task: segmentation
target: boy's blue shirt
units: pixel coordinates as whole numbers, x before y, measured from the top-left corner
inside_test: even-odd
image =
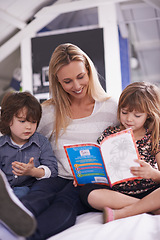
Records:
[[[35,132],[30,138],[28,142],[21,147],[21,148],[15,145],[11,142],[10,136],[6,135],[0,137],[0,169],[5,173],[8,180],[11,186],[11,187],[18,186],[31,186],[32,184],[36,179],[36,178],[29,176],[18,176],[16,179],[15,176],[12,172],[12,162],[17,161],[25,163],[28,163],[31,157],[34,157],[34,163],[35,167],[37,167],[41,165],[44,165],[48,167],[51,171],[51,177],[55,177],[59,174],[58,173],[57,161],[52,149],[51,145],[47,138],[37,132]]]

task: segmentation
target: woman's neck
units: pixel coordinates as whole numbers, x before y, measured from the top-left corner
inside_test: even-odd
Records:
[[[95,101],[94,99],[88,96],[82,99],[72,99],[71,104],[71,118],[73,119],[77,119],[87,117],[91,115],[93,111],[94,107]]]

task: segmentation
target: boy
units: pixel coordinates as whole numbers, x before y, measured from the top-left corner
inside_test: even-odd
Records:
[[[58,172],[57,163],[55,156],[54,156],[52,148],[47,138],[36,132],[38,126],[41,118],[41,106],[37,99],[32,95],[28,92],[10,92],[5,95],[2,101],[1,108],[0,128],[0,132],[4,135],[0,137],[0,168],[5,174],[9,183],[18,199],[27,194],[34,181],[44,178],[56,177]]]

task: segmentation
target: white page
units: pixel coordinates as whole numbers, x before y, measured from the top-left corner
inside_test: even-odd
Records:
[[[135,146],[135,142],[133,142],[132,134],[132,130],[131,129],[127,129],[127,131],[122,131],[115,135],[115,134],[111,135],[104,140],[103,141],[101,145],[101,150],[103,157],[104,162],[106,166],[106,169],[110,179],[111,183],[113,183],[124,179],[136,177],[130,172],[130,167],[133,166],[138,166],[140,165],[133,160],[138,159],[138,155]]]

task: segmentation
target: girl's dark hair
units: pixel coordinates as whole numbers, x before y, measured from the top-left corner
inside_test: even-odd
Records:
[[[2,100],[1,107],[0,126],[0,131],[3,135],[4,134],[10,135],[10,124],[14,116],[18,116],[19,115],[19,111],[23,109],[24,107],[27,109],[27,113],[26,120],[29,121],[36,121],[37,123],[37,127],[38,127],[41,117],[42,111],[41,106],[37,99],[31,94],[28,92],[10,92],[6,94],[5,95]]]

